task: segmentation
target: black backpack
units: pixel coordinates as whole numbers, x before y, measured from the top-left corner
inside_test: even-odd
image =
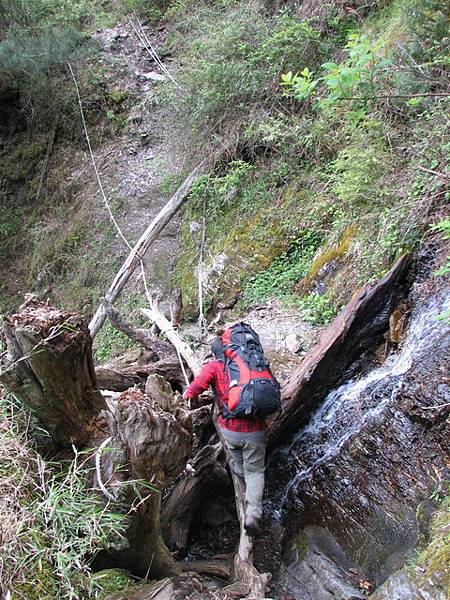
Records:
[[[280,409],[280,386],[270,369],[269,363],[265,357],[258,335],[248,324],[240,322],[227,329],[222,336],[222,342],[224,347],[225,363],[225,368],[228,372],[230,381],[228,407],[222,406],[222,413],[225,419],[236,418],[263,419]]]

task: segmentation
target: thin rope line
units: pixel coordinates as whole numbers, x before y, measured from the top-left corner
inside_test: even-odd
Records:
[[[141,38],[133,23],[131,23],[137,34],[140,40],[149,53],[160,67],[163,71],[176,86],[182,91],[181,87],[176,81],[170,73],[159,57],[155,49],[151,43],[138,17],[134,12],[134,17],[136,18],[143,40]]]
[[[152,44],[145,31],[139,19],[140,18],[135,17],[137,18],[138,25],[143,37],[147,43],[151,52],[152,52],[156,60],[160,67],[167,75],[173,83],[177,86],[180,91],[182,91],[182,88],[168,70],[164,63],[161,60],[155,48]]]
[[[113,214],[111,209],[101,181],[95,158],[93,152],[87,127],[84,111],[77,79],[69,61],[68,66],[75,85],[80,111],[84,132],[90,155],[92,164],[94,169],[101,194],[109,214],[110,218],[117,230],[119,234],[130,250],[133,251],[133,248],[124,235],[117,222]],[[141,275],[143,282],[146,297],[151,307],[152,301],[151,296],[149,291],[142,257],[137,250],[134,254],[139,261],[141,269]]]
[[[134,249],[133,248],[125,237],[120,228],[112,212],[107,199],[99,174],[94,156],[87,127],[82,103],[78,83],[71,65],[68,61],[68,66],[74,82],[76,90],[80,111],[82,121],[85,135],[91,159],[102,197],[108,211],[111,219],[119,234],[130,250]]]
[[[150,56],[167,76],[180,91],[184,91],[167,69],[160,59],[149,39],[139,20],[135,14],[134,14],[139,26],[140,32],[130,17],[128,17],[128,20],[136,34],[139,40],[143,45],[145,49]]]
[[[180,352],[177,346],[175,346],[176,351],[185,380],[187,386],[189,386],[189,381]],[[174,320],[172,305],[170,307],[170,312],[172,328],[173,330],[174,328],[173,324]]]

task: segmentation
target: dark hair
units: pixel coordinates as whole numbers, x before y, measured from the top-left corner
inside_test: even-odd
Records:
[[[223,357],[224,353],[224,349],[221,337],[217,337],[212,341],[211,346],[211,350],[216,359],[219,359]]]

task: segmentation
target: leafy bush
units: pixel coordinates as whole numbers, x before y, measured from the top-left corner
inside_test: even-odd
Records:
[[[358,96],[362,99],[369,99],[375,97],[381,86],[379,76],[390,62],[382,56],[384,41],[380,38],[373,42],[369,36],[356,33],[350,33],[345,47],[347,58],[339,64],[332,62],[322,63],[322,75],[317,79],[313,79],[313,74],[307,66],[299,74],[290,72],[281,76],[281,85],[285,88],[287,95],[292,95],[298,100],[307,100],[317,92],[319,83],[323,83],[327,92],[321,95],[318,107],[332,107],[338,100],[351,99]],[[352,103],[356,108],[361,103],[357,101]]]
[[[289,297],[293,292],[294,285],[308,273],[312,260],[321,240],[317,233],[310,231],[306,231],[295,239],[288,250],[275,258],[267,269],[255,274],[245,288],[243,294],[243,302],[248,305],[266,300],[272,296],[283,298]]]
[[[173,138],[173,131],[182,126],[183,134],[179,136],[185,153],[187,134],[191,137],[190,144],[199,144],[206,139],[209,143],[212,133],[221,133],[233,123],[238,127],[242,119],[247,119],[249,107],[260,106],[266,102],[281,72],[287,64],[305,56],[314,65],[323,54],[325,45],[312,22],[299,20],[285,13],[272,18],[265,17],[256,4],[238,3],[236,8],[232,7],[222,13],[202,4],[182,19],[172,34],[171,49],[179,52],[181,65],[176,77],[183,90],[181,94],[166,83],[162,93],[164,100],[172,105],[173,117],[177,127],[171,126],[170,134]]]
[[[113,358],[122,355],[131,349],[136,347],[136,344],[127,336],[113,327],[109,321],[107,321],[102,328],[96,337],[95,342],[95,358],[101,365]]]
[[[450,219],[447,218],[430,227],[431,231],[436,232],[436,231],[442,233],[442,240],[450,240]],[[447,257],[447,263],[435,272],[436,275],[445,275],[450,273],[450,257]]]
[[[305,321],[314,325],[326,325],[336,316],[336,310],[330,301],[326,296],[315,293],[312,293],[302,298],[295,303],[300,309],[301,317]]]
[[[74,97],[74,89],[67,67],[67,61],[75,61],[86,55],[89,47],[89,39],[84,31],[92,21],[106,14],[102,9],[104,0],[79,0],[75,2],[66,0],[3,0],[0,11],[0,29],[2,36],[0,43],[0,71],[2,75],[0,89],[5,94],[9,89],[19,93],[20,106],[29,120],[34,126],[44,130],[50,126],[56,114],[66,113],[72,118],[76,111],[66,107]]]

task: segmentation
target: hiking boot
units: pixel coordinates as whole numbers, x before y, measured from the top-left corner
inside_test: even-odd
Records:
[[[259,533],[260,529],[260,525],[259,521],[260,520],[255,517],[250,517],[245,519],[244,527],[248,536],[252,537],[256,537]]]

